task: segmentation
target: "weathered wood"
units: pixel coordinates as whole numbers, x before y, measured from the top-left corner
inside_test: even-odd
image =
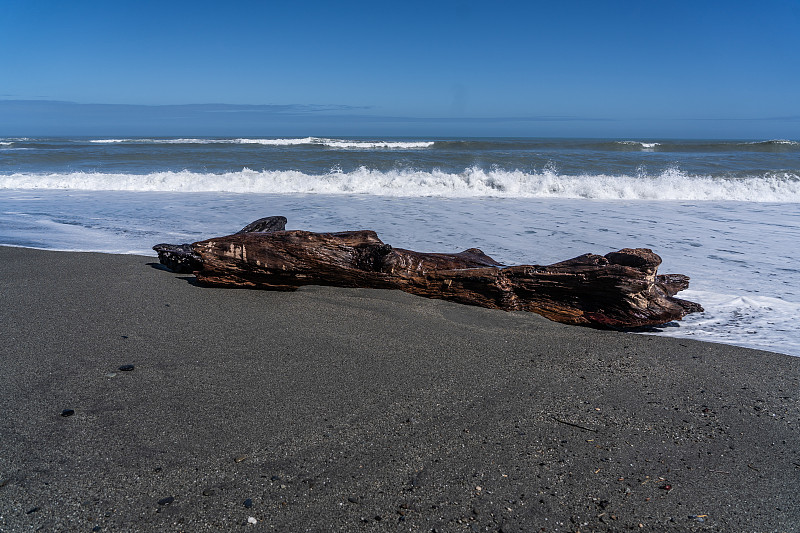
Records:
[[[372,230],[322,233],[295,230],[264,233],[241,233],[194,243],[191,250],[201,258],[202,266],[196,273],[198,282],[205,285],[282,290],[293,290],[305,284],[398,289],[414,294],[496,309],[530,311],[559,322],[603,327],[628,328],[662,324],[702,310],[698,304],[675,298],[674,294],[688,286],[688,277],[681,275],[656,275],[661,258],[647,248],[625,249],[602,256],[587,254],[548,266],[533,265],[503,266],[476,248],[453,254],[425,253],[395,248],[383,243]]]
[[[252,232],[267,233],[285,230],[285,226],[287,222],[286,218],[282,216],[272,216],[259,219],[249,224],[236,233],[248,233]]]
[[[202,269],[202,259],[199,254],[194,252],[191,244],[182,244],[178,245],[162,243],[152,247],[158,254],[160,263],[176,273],[190,273]]]
[[[163,243],[154,246],[153,248],[158,254],[160,263],[166,266],[171,270],[178,273],[192,273],[202,268],[202,258],[192,250],[192,244],[186,244],[176,245]],[[236,233],[238,234],[255,232],[260,233],[266,233],[285,230],[287,219],[282,216],[272,216],[259,219],[249,224]]]

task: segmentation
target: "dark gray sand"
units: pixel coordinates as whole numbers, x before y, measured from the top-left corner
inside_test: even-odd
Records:
[[[5,531],[577,531],[800,531],[800,358],[721,345],[563,326],[529,314],[486,310],[385,291],[311,287],[292,293],[200,288],[186,276],[159,270],[148,257],[48,252],[0,247],[0,530]]]

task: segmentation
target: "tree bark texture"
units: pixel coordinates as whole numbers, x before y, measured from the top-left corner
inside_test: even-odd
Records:
[[[416,252],[393,247],[382,242],[374,232],[368,230],[331,233],[317,233],[299,230],[285,231],[281,224],[267,223],[263,232],[243,231],[233,235],[196,242],[190,246],[191,255],[200,259],[194,266],[197,281],[202,285],[277,290],[294,290],[304,285],[398,289],[417,295],[495,309],[535,312],[557,322],[598,327],[633,328],[663,324],[703,310],[699,304],[673,297],[688,286],[689,277],[680,274],[656,275],[662,259],[648,248],[625,249],[602,256],[590,253],[547,266],[533,265],[505,266],[475,248],[452,254]]]

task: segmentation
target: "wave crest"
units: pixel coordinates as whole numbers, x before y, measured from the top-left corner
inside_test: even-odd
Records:
[[[313,137],[306,137],[302,138],[247,138],[225,139],[189,138],[165,139],[124,138],[116,139],[93,139],[88,142],[98,144],[255,144],[267,146],[286,146],[309,145],[322,146],[337,149],[421,149],[428,148],[434,145],[435,141],[386,141],[378,140],[372,141],[362,140],[333,139]]]
[[[616,143],[622,145],[639,147],[646,150],[648,149],[652,149],[656,147],[661,145],[661,143],[655,142],[630,141],[619,141]]]
[[[473,167],[458,173],[439,171],[400,170],[380,171],[363,167],[347,172],[335,169],[323,175],[312,175],[297,171],[256,171],[245,168],[241,171],[216,174],[185,171],[142,174],[76,173],[54,174],[13,174],[0,177],[0,189],[53,189],[253,193],[288,194],[356,194],[407,197],[437,196],[441,197],[574,198],[616,200],[750,201],[755,202],[800,203],[800,176],[790,173],[774,173],[743,178],[719,178],[691,176],[677,169],[669,169],[656,176],[562,175],[551,169],[536,173],[497,169],[489,170]]]
[[[772,139],[774,140],[759,141],[755,141],[743,143],[749,145],[785,145],[796,146],[800,145],[798,142],[784,139]]]

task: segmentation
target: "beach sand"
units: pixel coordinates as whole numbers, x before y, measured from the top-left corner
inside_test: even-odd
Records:
[[[192,284],[192,277],[164,271],[150,257],[54,252],[0,246],[0,530],[5,531],[526,531],[800,531],[800,358],[722,345],[559,325],[532,314],[502,312],[425,299],[394,291],[308,287],[292,293],[204,288]]]

